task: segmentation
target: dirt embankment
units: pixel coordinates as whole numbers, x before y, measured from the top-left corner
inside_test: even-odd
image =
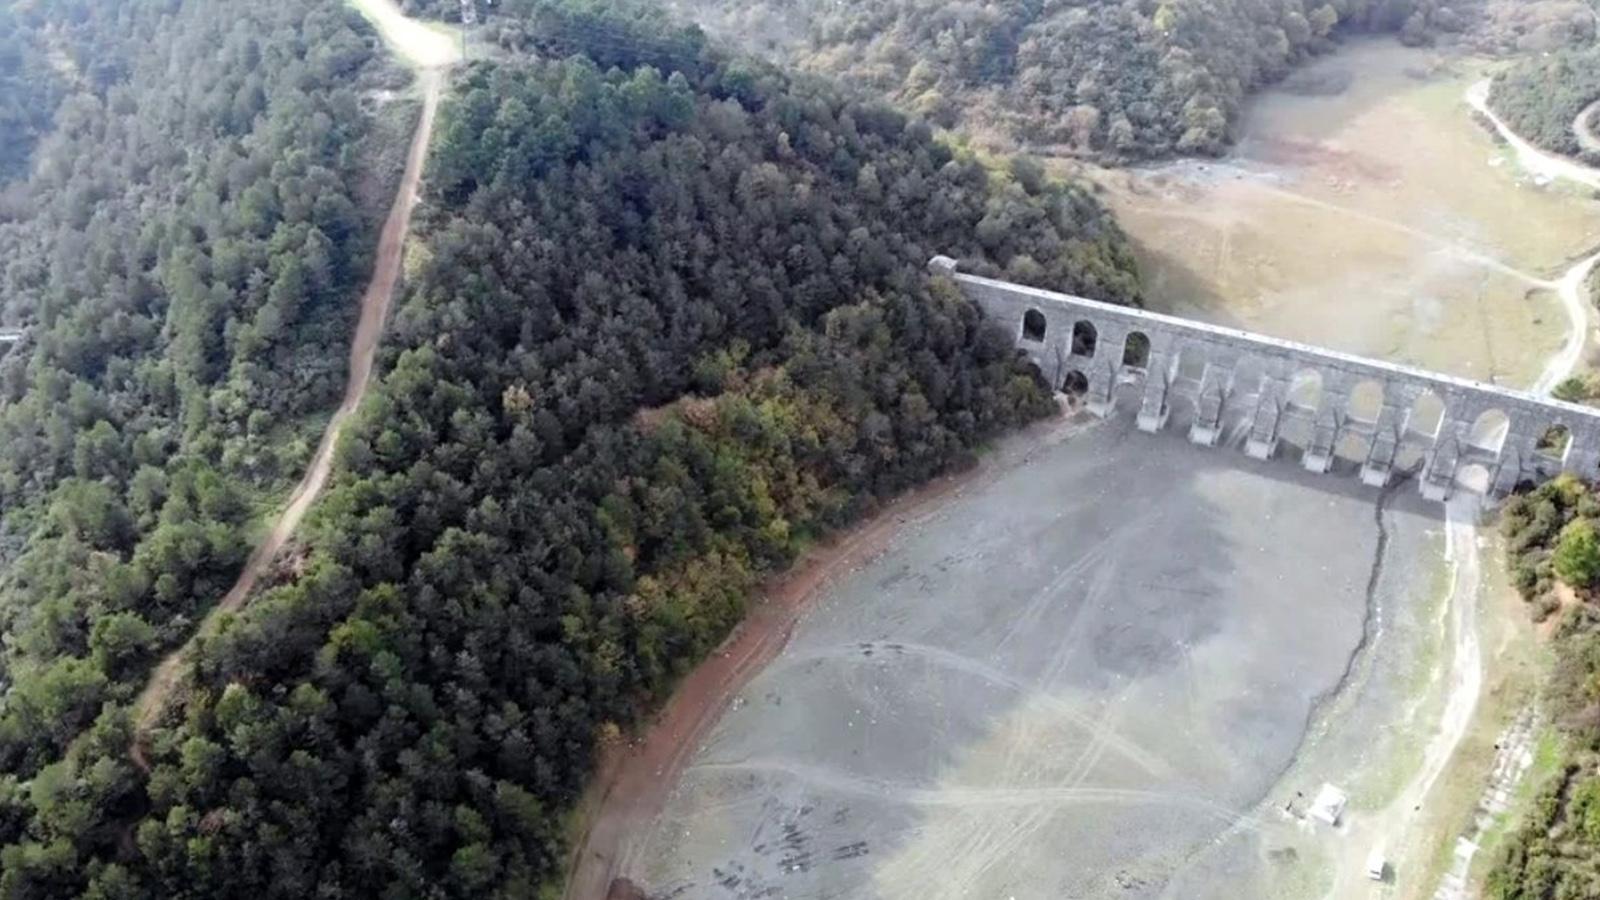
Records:
[[[308,468],[276,522],[249,557],[233,587],[207,615],[189,641],[163,659],[134,704],[135,736],[130,755],[141,770],[149,771],[145,740],[160,716],[196,640],[213,632],[221,618],[242,608],[258,582],[323,489],[330,473],[338,438],[368,389],[378,343],[399,275],[402,253],[419,187],[444,78],[441,70],[425,70],[420,77],[424,93],[423,109],[412,140],[402,180],[380,236],[374,275],[363,297],[357,326],[351,343],[346,390],[341,404],[330,419]]]
[[[638,895],[638,887],[623,876],[630,840],[639,838],[661,812],[684,767],[708,729],[755,675],[781,652],[808,605],[832,578],[858,567],[882,551],[907,521],[933,512],[944,501],[1026,459],[1028,451],[1004,450],[968,471],[943,478],[898,498],[859,526],[814,549],[786,573],[774,579],[736,630],[677,687],[655,720],[637,740],[606,753],[578,812],[584,829],[571,854],[565,900],[627,900]],[[1062,418],[1035,426],[1047,443],[1071,432],[1070,412]],[[1013,449],[1038,442],[1026,439],[1011,445]]]

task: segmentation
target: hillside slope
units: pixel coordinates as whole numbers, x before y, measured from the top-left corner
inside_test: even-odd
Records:
[[[37,141],[47,130],[63,89],[62,80],[51,64],[48,46],[38,38],[37,23],[29,21],[10,5],[0,5],[0,184],[24,174]],[[7,217],[7,210],[0,206],[0,221]]]
[[[352,12],[312,0],[288,0],[265,7],[240,0],[28,4],[26,26],[10,34],[25,59],[45,51],[65,78],[53,125],[26,153],[26,175],[5,188],[0,216],[0,317],[28,329],[0,358],[0,741],[0,896],[58,895],[53,874],[35,878],[34,864],[81,873],[72,857],[36,840],[39,817],[134,801],[139,789],[120,755],[105,757],[91,784],[57,780],[62,753],[81,736],[104,751],[124,724],[123,711],[160,651],[184,640],[198,614],[220,597],[242,558],[257,515],[310,452],[304,436],[337,401],[355,289],[375,242],[383,195],[399,172],[384,150],[387,129],[408,126],[414,107],[404,102],[379,103],[375,92],[404,82],[383,60],[377,39]]]
[[[941,0],[892,0],[862,5],[818,0],[675,0],[675,10],[713,32],[789,63],[838,78],[996,144],[1036,146],[1127,160],[1179,153],[1217,153],[1226,145],[1243,100],[1252,89],[1282,76],[1306,56],[1328,49],[1336,32],[1394,32],[1413,43],[1425,42],[1433,31],[1459,28],[1463,14],[1436,0],[1104,0],[946,3]]]
[[[587,59],[475,65],[443,106],[407,287],[386,342],[382,377],[343,445],[331,490],[312,514],[297,562],[197,655],[186,699],[151,739],[152,774],[138,792],[98,793],[101,771],[121,771],[112,725],[45,773],[50,790],[12,793],[0,821],[12,823],[1,884],[120,891],[122,896],[528,896],[560,877],[564,814],[584,784],[597,746],[633,723],[738,620],[761,575],[786,565],[804,544],[898,491],[967,460],[984,439],[1054,408],[1045,389],[956,289],[927,275],[927,258],[948,251],[975,269],[1128,302],[1139,296],[1127,246],[1105,212],[1082,190],[1048,182],[1025,163],[997,173],[935,141],[925,124],[753,66],[706,56],[693,33],[663,36],[651,33],[652,58],[673,60],[671,75],[633,65],[608,43],[609,72]]]
[[[1600,615],[1594,602],[1600,594],[1600,496],[1595,485],[1565,476],[1508,499],[1500,519],[1512,581],[1541,618],[1557,616],[1557,627],[1552,629],[1555,664],[1542,701],[1554,724],[1541,783],[1534,783],[1534,799],[1505,835],[1485,883],[1484,897],[1499,900],[1600,896]],[[1559,598],[1564,593],[1571,603],[1563,605]]]

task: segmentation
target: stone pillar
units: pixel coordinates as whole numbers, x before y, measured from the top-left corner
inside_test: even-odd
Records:
[[[1425,498],[1442,502],[1448,499],[1453,490],[1463,444],[1467,439],[1473,419],[1464,420],[1452,418],[1453,409],[1447,405],[1435,445],[1428,453],[1419,486],[1420,491]]]
[[[1168,400],[1177,357],[1174,336],[1169,332],[1161,330],[1149,332],[1151,344],[1146,378],[1141,406],[1137,419],[1137,427],[1142,431],[1149,433],[1157,432],[1164,427],[1170,412]]]
[[[1563,470],[1582,478],[1591,478],[1600,476],[1600,429],[1592,425],[1574,426],[1572,430],[1572,441]]]
[[[1047,328],[1044,347],[1040,350],[1042,355],[1048,360],[1048,367],[1041,367],[1047,374],[1053,389],[1058,391],[1062,388],[1064,380],[1073,367],[1070,355],[1070,335],[1064,337],[1060,332],[1059,323],[1056,316],[1047,316]]]
[[[1524,479],[1538,480],[1540,459],[1538,444],[1544,428],[1536,417],[1528,415],[1519,410],[1510,410],[1506,433],[1495,456],[1489,488],[1491,495],[1502,495],[1515,489],[1516,485]]]
[[[1189,431],[1189,440],[1193,443],[1205,446],[1215,446],[1222,430],[1222,417],[1228,394],[1223,367],[1208,361],[1203,371],[1195,399],[1195,416]]]
[[[1321,371],[1323,388],[1313,425],[1311,438],[1302,458],[1303,469],[1321,474],[1328,471],[1336,454],[1338,441],[1346,417],[1350,383],[1343,373],[1331,370]]]
[[[1503,444],[1497,456],[1491,475],[1489,490],[1490,496],[1503,496],[1515,490],[1516,485],[1531,473],[1536,475],[1536,463],[1534,457],[1534,448],[1531,443],[1519,442],[1514,443],[1509,439]]]
[[[1275,374],[1263,374],[1258,392],[1245,449],[1248,456],[1262,461],[1272,457],[1277,449],[1282,413],[1287,398],[1288,380]]]
[[[1124,342],[1128,332],[1124,327],[1112,322],[1094,322],[1097,333],[1095,356],[1091,367],[1096,371],[1089,373],[1090,389],[1086,405],[1090,412],[1102,418],[1109,416],[1114,410],[1116,404]]]
[[[1094,415],[1104,418],[1111,412],[1115,404],[1117,371],[1115,367],[1095,360],[1087,366],[1085,373],[1089,381],[1089,387],[1085,399],[1086,408]]]
[[[1376,487],[1382,487],[1388,484],[1401,443],[1405,410],[1390,400],[1391,393],[1386,385],[1384,402],[1373,429],[1371,440],[1361,473],[1362,483]]]

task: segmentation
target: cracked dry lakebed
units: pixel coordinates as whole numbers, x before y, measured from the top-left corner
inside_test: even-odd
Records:
[[[776,659],[746,686],[692,754],[659,819],[624,850],[624,872],[653,898],[1013,898],[1203,896],[1262,896],[1271,882],[1281,785],[1309,728],[1361,653],[1410,653],[1403,629],[1371,642],[1369,609],[1399,612],[1424,602],[1437,554],[1440,513],[1405,482],[1384,499],[1343,469],[1322,477],[1301,471],[1295,449],[1264,465],[1227,446],[1210,451],[1186,444],[1180,421],[1158,436],[1139,434],[1126,411],[1107,422],[1074,427],[1065,441],[1023,436],[1005,443],[988,463],[996,470],[902,528],[880,555],[825,587]],[[1404,702],[1403,692],[1367,684],[1361,717],[1368,728]]]

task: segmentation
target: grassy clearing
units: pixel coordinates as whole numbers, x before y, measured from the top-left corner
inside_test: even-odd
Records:
[[[416,20],[406,17],[392,0],[346,0],[377,29],[390,49],[409,64],[421,68],[437,68],[452,65],[461,59],[461,41],[459,28],[439,23]]]
[[[1360,44],[1316,65],[1344,68],[1353,74],[1350,90],[1336,97],[1306,97],[1270,92],[1251,110],[1238,154],[1220,164],[1188,164],[1099,175],[1107,198],[1137,246],[1152,307],[1356,352],[1507,383],[1527,384],[1561,343],[1566,323],[1557,297],[1483,263],[1490,259],[1536,279],[1551,278],[1600,238],[1600,217],[1593,203],[1576,203],[1565,189],[1536,187],[1508,164],[1490,167],[1498,146],[1471,118],[1462,95],[1477,74],[1477,62],[1460,59],[1447,68],[1433,67],[1433,54],[1388,46]],[[1418,67],[1435,72],[1425,79],[1407,73]]]

